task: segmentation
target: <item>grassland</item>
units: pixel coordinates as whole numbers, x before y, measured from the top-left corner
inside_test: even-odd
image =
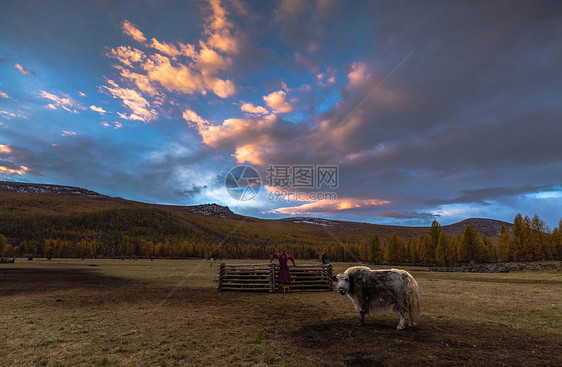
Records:
[[[391,314],[369,315],[365,327],[356,327],[357,315],[348,299],[333,292],[274,294],[219,292],[215,290],[216,266],[210,267],[208,261],[188,260],[34,260],[30,262],[18,259],[15,264],[0,264],[0,366],[366,366],[449,366],[453,365],[508,366],[562,366],[562,274],[556,271],[524,272],[500,274],[448,273],[429,272],[422,268],[409,269],[420,285],[423,315],[419,327],[396,332],[397,317]],[[350,264],[336,263],[335,271],[345,270]]]

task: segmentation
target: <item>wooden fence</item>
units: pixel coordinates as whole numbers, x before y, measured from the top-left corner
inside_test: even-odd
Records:
[[[221,263],[219,269],[217,289],[220,291],[261,291],[274,292],[280,290],[280,284],[276,283],[280,265],[267,263],[257,264],[229,264]],[[333,284],[331,279],[332,273],[332,265],[317,264],[319,265],[304,265],[290,266],[291,282],[290,287],[291,291],[333,291]]]

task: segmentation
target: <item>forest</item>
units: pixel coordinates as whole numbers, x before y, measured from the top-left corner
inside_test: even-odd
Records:
[[[273,253],[280,250],[288,251],[298,259],[319,259],[325,251],[332,261],[367,261],[373,263],[412,264],[450,264],[476,262],[562,260],[562,220],[557,228],[550,230],[537,215],[531,218],[517,214],[510,229],[503,224],[497,237],[482,236],[471,225],[467,225],[463,233],[450,233],[436,221],[428,228],[417,228],[369,225],[351,222],[326,228],[315,224],[302,224],[233,215],[227,218],[218,218],[190,213],[180,206],[161,206],[134,202],[117,198],[28,194],[0,193],[0,256],[99,258],[141,257],[146,258],[243,258],[266,259]]]

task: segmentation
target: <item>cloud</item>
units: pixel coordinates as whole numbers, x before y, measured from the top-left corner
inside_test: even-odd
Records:
[[[155,110],[151,108],[149,102],[136,91],[132,89],[121,87],[111,79],[108,79],[107,82],[109,85],[102,86],[101,88],[106,91],[114,98],[121,99],[123,104],[131,110],[132,114],[128,115],[120,113],[117,114],[122,118],[130,120],[136,120],[146,122],[154,121],[158,116]]]
[[[264,115],[269,113],[269,111],[263,107],[261,106],[255,106],[251,103],[245,102],[247,103],[243,103],[241,107],[241,111],[254,114],[259,114]]]
[[[133,64],[139,63],[145,59],[145,53],[142,51],[132,47],[128,46],[118,46],[120,47],[110,49],[106,54],[107,57],[114,58],[118,60],[125,65],[126,65],[132,68]]]
[[[274,112],[279,113],[283,113],[292,112],[293,108],[286,100],[286,92],[282,90],[278,90],[280,91],[273,92],[268,95],[264,96],[263,98],[267,106],[271,108]]]
[[[0,154],[9,154],[13,152],[9,146],[10,145],[4,145],[0,144]]]
[[[220,4],[220,0],[210,0],[212,15],[207,19],[207,23],[205,27],[205,32],[209,37],[207,43],[213,48],[229,54],[238,53],[239,40],[233,35],[233,25],[228,20],[226,11]]]
[[[202,185],[200,186],[193,184],[191,189],[177,190],[176,189],[175,193],[180,196],[190,197],[190,198],[198,196],[203,190],[208,188],[208,186],[206,185]]]
[[[177,47],[170,43],[163,42],[159,42],[156,38],[152,38],[151,43],[151,47],[161,52],[162,53],[172,57],[176,57],[182,54],[182,53]]]
[[[4,174],[11,175],[24,175],[29,171],[28,167],[24,166],[15,166],[8,161],[4,161],[0,160],[0,177],[5,177]]]
[[[116,129],[118,129],[122,128],[123,125],[119,122],[117,121],[111,122],[101,121],[103,122],[99,125],[106,127],[111,127],[113,123],[113,127]]]
[[[94,106],[96,105],[92,105],[91,104],[90,109],[101,114],[103,114],[107,112],[107,111],[100,107]]]
[[[72,131],[70,131],[64,130],[61,134],[61,136],[77,135],[76,134],[76,132]]]
[[[26,75],[35,75],[35,73],[34,72],[27,69],[23,66],[20,64],[17,63],[13,65],[23,74]]]
[[[5,92],[1,91],[0,92],[0,97],[8,99],[10,98]]]
[[[146,39],[144,35],[135,25],[131,23],[127,20],[124,20],[122,24],[122,29],[124,33],[125,34],[131,37],[138,42],[142,43],[146,43]]]
[[[210,123],[206,120],[202,118],[196,113],[190,109],[186,109],[183,113],[183,117],[190,126],[200,128],[204,128],[204,127],[209,125]]]
[[[273,156],[284,151],[286,147],[283,143],[292,140],[306,131],[306,126],[297,126],[280,118],[273,114],[265,116],[249,116],[245,118],[234,118],[225,120],[219,125],[214,125],[196,115],[184,113],[184,118],[191,126],[196,128],[204,144],[212,148],[221,149],[234,149],[233,155],[238,163],[263,164],[267,156]]]
[[[347,199],[325,200],[316,201],[296,206],[273,209],[271,212],[281,214],[299,215],[302,214],[325,214],[338,212],[347,210],[370,209],[390,204],[390,200],[368,199],[346,198]]]
[[[53,102],[47,105],[48,108],[57,110],[55,109],[61,108],[69,112],[74,113],[79,113],[78,109],[79,110],[84,110],[85,108],[71,97],[67,94],[63,93],[60,93],[60,96],[41,90],[39,94],[42,97],[48,99]]]
[[[13,113],[1,110],[0,111],[0,116],[1,116],[5,119],[11,120],[9,119],[17,118],[19,117],[24,118],[24,116],[15,114]]]
[[[85,97],[88,96],[84,93],[80,91],[78,91],[78,93],[81,97]]]
[[[351,69],[348,74],[348,88],[357,88],[365,84],[369,80],[370,75],[367,71],[367,65],[363,62],[355,62],[351,64]]]

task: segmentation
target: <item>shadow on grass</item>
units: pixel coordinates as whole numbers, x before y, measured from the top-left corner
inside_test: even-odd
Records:
[[[118,287],[138,285],[140,283],[122,278],[104,275],[92,270],[92,268],[67,266],[48,266],[50,267],[18,268],[0,269],[0,296],[6,296],[15,295],[23,293],[30,295],[49,292],[75,290],[82,288],[92,290],[98,289],[105,290]]]
[[[542,334],[530,335],[526,332],[498,325],[461,323],[449,321],[422,320],[421,325],[401,331],[395,330],[397,320],[390,318],[384,320],[369,320],[366,326],[355,326],[356,320],[338,320],[306,325],[288,335],[302,353],[322,355],[326,356],[326,365],[367,366],[462,366],[468,365],[485,366],[553,366],[562,364],[562,340],[555,334]]]

